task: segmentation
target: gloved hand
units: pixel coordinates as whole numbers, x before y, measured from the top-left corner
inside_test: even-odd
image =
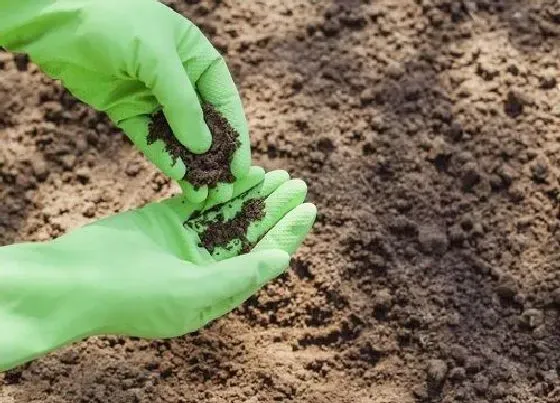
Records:
[[[238,306],[267,282],[282,273],[288,265],[289,258],[309,231],[315,218],[315,207],[311,204],[302,204],[306,194],[306,186],[301,180],[290,180],[286,171],[274,171],[265,175],[262,169],[253,167],[245,178],[234,185],[234,199],[207,212],[197,212],[197,206],[185,202],[183,198],[177,197],[96,222],[49,242],[21,244],[0,248],[0,370],[5,370],[44,354],[58,347],[90,335],[117,334],[153,338],[169,338],[193,331]],[[200,246],[199,232],[205,230],[199,223],[214,218],[219,212],[226,221],[247,199],[265,198],[265,216],[251,224],[246,235],[249,241],[258,242],[252,251],[241,256],[235,242],[225,248],[215,248],[213,255]]]
[[[247,174],[250,164],[250,147],[247,124],[240,97],[224,60],[195,25],[156,0],[5,0],[0,3],[0,45],[12,51],[28,53],[33,61],[39,65],[45,73],[56,79],[60,79],[73,95],[97,109],[106,112],[150,160],[175,181],[183,178],[186,168],[180,158],[175,164],[160,140],[148,146],[147,137],[151,115],[161,107],[178,141],[195,153],[206,152],[211,144],[211,134],[204,120],[198,97],[212,104],[239,133],[240,145],[231,162],[231,172],[238,180]],[[208,196],[208,186],[203,186],[196,191],[192,185],[182,182],[182,187],[190,201],[199,202]],[[209,195],[210,200],[222,201],[231,196],[232,184],[219,184]]]

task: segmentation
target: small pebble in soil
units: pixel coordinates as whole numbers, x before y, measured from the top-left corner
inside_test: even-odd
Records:
[[[540,88],[546,90],[550,90],[556,88],[557,84],[557,79],[554,72],[547,72],[540,77],[539,76],[540,84]]]
[[[29,57],[27,54],[19,53],[15,54],[14,55],[14,62],[18,71],[25,71],[28,69]]]
[[[530,167],[532,179],[538,183],[543,183],[546,181],[549,171],[549,164],[546,158],[542,156],[537,158],[535,162]]]
[[[90,174],[90,169],[86,166],[81,166],[83,167],[79,167],[76,171],[76,176],[78,180],[81,184],[87,184],[90,180],[91,172]]]
[[[537,309],[531,308],[526,310],[520,315],[519,319],[520,325],[529,328],[533,329],[541,325],[544,321],[544,317],[543,312]]]
[[[430,360],[428,364],[426,371],[427,377],[427,382],[432,385],[436,387],[440,387],[445,380],[448,370],[447,365],[444,361],[440,360]]]
[[[49,173],[47,167],[47,165],[43,158],[39,157],[36,157],[31,160],[31,164],[34,176],[35,176],[37,180],[41,182],[43,181],[48,177]]]

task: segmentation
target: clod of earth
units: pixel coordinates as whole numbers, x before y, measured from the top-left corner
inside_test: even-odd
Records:
[[[245,202],[242,206],[240,210],[233,219],[225,221],[218,219],[217,221],[204,223],[207,228],[200,235],[201,242],[200,246],[203,247],[212,253],[217,247],[227,248],[231,241],[236,240],[240,240],[242,248],[241,253],[247,253],[255,246],[247,238],[247,231],[251,223],[263,219],[265,215],[265,202],[261,199],[253,199]]]
[[[202,106],[205,121],[209,128],[212,135],[212,146],[205,154],[194,154],[181,144],[174,135],[162,111],[157,112],[154,116],[150,125],[147,143],[152,144],[159,139],[165,143],[165,149],[173,159],[174,164],[179,157],[183,162],[186,168],[186,172],[183,179],[197,188],[204,185],[214,187],[219,183],[233,183],[235,179],[230,170],[233,155],[240,145],[239,134],[220,113],[211,104],[205,103]]]

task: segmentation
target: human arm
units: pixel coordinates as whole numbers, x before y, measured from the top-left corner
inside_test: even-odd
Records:
[[[154,0],[5,0],[0,3],[0,45],[11,51],[28,53],[33,61],[48,75],[61,81],[74,96],[107,114],[128,136],[145,155],[166,174],[177,181],[183,179],[187,169],[181,160],[174,160],[166,151],[162,140],[148,145],[148,128],[153,114],[161,108],[177,139],[190,150],[197,153],[206,152],[211,142],[210,132],[204,121],[199,99],[211,103],[239,134],[239,146],[232,159],[230,169],[237,181],[247,174],[250,164],[250,148],[247,124],[240,97],[224,60],[196,26],[164,5]],[[187,197],[195,203],[207,198],[219,201],[225,200],[231,195],[232,184],[222,183],[211,191],[204,185],[198,190],[186,183],[181,183]]]

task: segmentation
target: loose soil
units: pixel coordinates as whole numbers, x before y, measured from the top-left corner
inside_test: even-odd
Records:
[[[197,333],[166,341],[150,341],[119,337],[92,337],[6,374],[0,384],[0,402],[204,402],[217,403],[256,402],[417,403],[427,402],[506,403],[557,403],[560,399],[560,227],[559,223],[560,171],[560,13],[556,0],[351,0],[246,2],[197,0],[168,2],[179,12],[193,19],[225,55],[238,86],[249,118],[254,162],[268,169],[284,168],[309,183],[309,198],[318,205],[319,217],[312,233],[293,260],[292,269],[235,311]],[[164,197],[178,191],[109,124],[106,118],[76,101],[26,60],[0,52],[0,195],[0,243],[49,239],[92,220]]]
[[[186,168],[184,179],[196,188],[207,184],[211,189],[219,183],[232,183],[235,179],[230,169],[232,158],[239,145],[239,134],[220,113],[210,103],[204,103],[202,107],[205,121],[212,134],[212,144],[209,150],[203,154],[196,154],[191,152],[179,142],[173,133],[162,111],[157,112],[154,116],[150,125],[147,143],[152,144],[159,139],[165,143],[165,150],[172,156],[174,164],[178,158],[182,160]]]
[[[265,204],[263,199],[251,199],[244,202],[240,210],[235,217],[229,220],[223,220],[223,216],[219,216],[213,221],[205,221],[203,220],[199,223],[206,227],[199,235],[201,240],[200,246],[205,248],[211,253],[217,248],[232,248],[231,241],[239,241],[241,244],[241,253],[247,253],[255,246],[247,238],[247,233],[250,223],[263,219],[265,215]]]

